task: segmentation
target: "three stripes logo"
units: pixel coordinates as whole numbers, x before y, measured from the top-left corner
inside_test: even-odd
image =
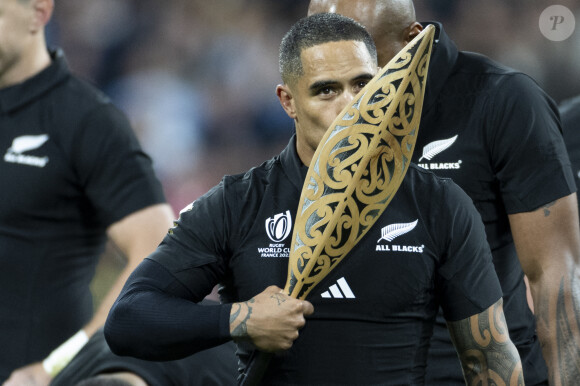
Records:
[[[357,298],[356,297],[349,286],[345,278],[341,276],[341,278],[337,280],[336,284],[331,285],[328,290],[322,293],[321,296],[323,298],[329,298],[342,299],[346,298],[351,299]]]

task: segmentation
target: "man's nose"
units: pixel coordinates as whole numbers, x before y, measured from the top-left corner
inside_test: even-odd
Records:
[[[354,98],[355,98],[356,94],[351,91],[346,91],[342,93],[341,97],[340,110],[341,110],[346,106],[351,103]]]

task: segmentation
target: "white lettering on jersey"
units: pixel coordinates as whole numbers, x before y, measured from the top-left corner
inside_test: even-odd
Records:
[[[377,240],[376,251],[383,252],[400,252],[423,253],[424,245],[418,246],[389,244],[379,244],[383,240],[390,242],[400,236],[410,232],[415,228],[418,222],[418,219],[408,223],[397,223],[386,226],[381,229],[381,237]]]
[[[421,160],[425,159],[430,161],[434,157],[438,154],[448,149],[454,144],[458,137],[456,134],[454,137],[446,139],[435,141],[430,143],[423,148],[422,156],[418,159],[417,165],[427,170],[451,170],[460,169],[462,161],[442,163],[427,163],[425,162],[421,163]]]

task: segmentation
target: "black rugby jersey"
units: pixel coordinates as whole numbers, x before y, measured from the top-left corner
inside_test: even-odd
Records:
[[[580,95],[562,102],[559,109],[561,118],[564,139],[568,152],[572,166],[576,184],[578,185],[580,181]],[[580,205],[580,197],[576,197],[578,198]]]
[[[291,349],[273,358],[263,381],[264,385],[383,384],[422,384],[427,348],[434,318],[440,303],[449,320],[459,320],[481,312],[497,301],[501,294],[481,220],[467,195],[451,181],[411,165],[401,187],[382,216],[350,253],[308,296],[315,309]],[[117,343],[123,346],[124,353],[157,360],[172,359],[229,336],[229,305],[223,305],[221,310],[194,310],[188,301],[199,301],[217,283],[221,284],[220,296],[225,303],[248,300],[272,284],[284,287],[294,219],[306,171],[297,157],[294,138],[281,155],[242,175],[225,177],[221,183],[184,210],[172,231],[142,265],[161,264],[153,269],[160,277],[164,267],[170,274],[164,279],[149,280],[138,274],[130,277],[115,307],[145,310],[149,325],[135,312],[133,326],[107,323],[106,334],[113,351]],[[239,355],[243,366],[247,359],[247,347],[240,346]],[[208,327],[201,331],[192,327],[201,318]],[[161,290],[150,297],[152,285]],[[176,296],[188,298],[180,302]]]
[[[80,329],[92,316],[92,299],[89,287],[99,255],[103,250],[108,226],[136,210],[164,201],[161,185],[154,176],[149,157],[143,153],[124,115],[112,105],[107,98],[91,86],[71,75],[61,51],[52,53],[53,64],[33,77],[19,84],[0,90],[0,266],[0,380],[6,379],[13,369],[45,358],[50,352]]]
[[[437,30],[436,41],[430,65],[420,130],[413,157],[414,163],[441,176],[452,178],[472,199],[484,222],[488,241],[491,247],[495,266],[503,290],[505,314],[511,338],[521,354],[526,385],[534,385],[547,382],[547,370],[535,332],[535,319],[528,306],[522,270],[515,249],[509,225],[508,214],[532,211],[545,204],[573,193],[576,189],[562,137],[555,103],[532,79],[522,73],[498,64],[479,54],[458,51],[456,46],[445,33],[441,25],[436,23]],[[444,322],[440,316],[435,330],[429,362],[433,364],[428,371],[428,384],[464,385],[462,374]]]

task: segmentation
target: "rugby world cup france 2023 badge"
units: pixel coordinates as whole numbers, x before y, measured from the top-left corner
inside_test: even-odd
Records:
[[[277,214],[266,219],[265,224],[266,234],[272,242],[266,247],[258,248],[258,252],[261,257],[284,258],[289,258],[290,248],[285,245],[284,240],[286,240],[291,233],[292,225],[292,219],[290,211],[288,209],[286,212]]]

